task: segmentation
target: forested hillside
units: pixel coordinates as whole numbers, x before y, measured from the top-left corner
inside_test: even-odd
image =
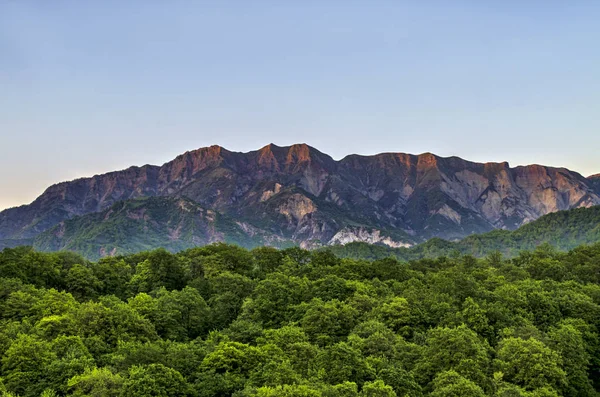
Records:
[[[582,246],[564,254],[545,246],[507,260],[496,252],[482,259],[457,255],[406,262],[389,259],[372,261],[337,258],[330,251],[280,250],[262,247],[249,251],[235,246],[216,244],[172,254],[163,249],[122,257],[111,257],[92,263],[73,253],[41,253],[28,248],[5,249],[0,255],[0,388],[6,396],[126,396],[255,397],[298,396],[309,397],[482,396],[595,396],[600,386],[600,245]]]
[[[535,221],[523,226],[515,231],[499,230],[477,235],[472,235],[460,241],[452,242],[435,238],[411,248],[392,248],[381,245],[374,245],[363,243],[354,243],[330,247],[337,256],[366,259],[380,259],[390,257],[394,257],[401,260],[411,260],[425,258],[433,258],[444,255],[448,256],[460,254],[466,254],[481,257],[497,251],[508,257],[517,256],[522,250],[532,250],[541,245],[547,244],[559,250],[568,250],[584,244],[592,244],[600,242],[600,205],[589,208],[582,208],[548,214]]]
[[[96,260],[104,256],[111,256],[129,254],[160,248],[175,252],[201,245],[217,242],[226,242],[251,248],[268,243],[286,246],[286,241],[274,240],[258,230],[245,229],[233,220],[217,212],[205,209],[189,199],[168,197],[151,197],[122,201],[101,212],[90,214],[65,221],[36,237],[31,243],[35,249],[42,251],[56,251],[67,250],[76,252],[91,260]]]

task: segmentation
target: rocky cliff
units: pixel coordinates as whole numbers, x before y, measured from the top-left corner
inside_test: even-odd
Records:
[[[190,151],[161,166],[143,166],[58,184],[50,187],[31,204],[0,212],[0,240],[31,239],[73,217],[101,212],[120,201],[148,197],[184,197],[206,209],[238,222],[243,228],[281,239],[294,241],[306,247],[350,241],[373,241],[392,246],[406,246],[434,237],[453,239],[494,229],[513,229],[551,212],[600,204],[599,177],[586,178],[567,169],[534,165],[511,168],[507,163],[474,163],[455,157],[445,158],[429,153],[418,155],[387,153],[371,156],[350,155],[338,161],[303,143],[284,148],[272,144],[255,151],[244,153],[232,152],[217,146]]]
[[[593,175],[587,178],[588,182],[588,183],[593,190],[594,190],[596,194],[600,195],[600,174],[595,174],[597,175]]]

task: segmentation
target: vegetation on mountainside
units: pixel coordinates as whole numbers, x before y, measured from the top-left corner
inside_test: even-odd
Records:
[[[206,209],[186,198],[163,197],[149,197],[122,201],[99,213],[94,213],[68,220],[41,234],[33,242],[33,247],[38,250],[45,251],[67,250],[76,252],[91,260],[96,260],[104,256],[130,254],[162,247],[172,252],[176,252],[197,246],[209,244],[216,241],[222,241],[246,247],[255,247],[265,244],[264,235],[258,232],[249,236],[235,221],[217,212]],[[287,244],[283,241],[277,241],[282,247]]]
[[[514,231],[499,230],[477,235],[472,235],[457,242],[451,242],[435,238],[411,248],[392,248],[362,243],[354,243],[343,246],[335,246],[330,249],[337,255],[343,257],[370,259],[380,259],[388,257],[394,257],[400,260],[411,260],[423,258],[433,258],[444,255],[448,256],[460,254],[465,254],[481,257],[485,256],[495,251],[500,251],[504,256],[512,257],[524,250],[532,250],[543,244],[549,244],[559,250],[568,250],[584,244],[592,244],[600,242],[600,206],[551,213]]]
[[[215,211],[207,210],[186,198],[154,197],[119,202],[103,212],[77,217],[63,223],[38,236],[33,243],[35,249],[42,251],[70,250],[78,253],[91,260],[96,260],[104,256],[129,254],[161,247],[174,252],[218,241],[223,241],[248,248],[270,245],[280,248],[290,247],[293,243],[290,233],[267,225],[238,222]],[[435,238],[411,248],[390,248],[386,246],[357,243],[330,247],[337,256],[367,259],[379,259],[391,256],[401,260],[407,260],[464,254],[482,257],[494,251],[499,251],[510,258],[523,250],[531,250],[546,242],[560,250],[571,249],[579,245],[600,242],[600,206],[551,213],[514,231],[499,230],[471,236],[455,243]],[[390,233],[384,230],[381,235],[400,241],[405,241],[405,233],[401,231]],[[11,241],[6,247],[14,247],[19,241]]]
[[[600,245],[583,246],[563,254],[546,245],[505,260],[498,251],[482,259],[458,255],[404,262],[389,258],[375,261],[340,259],[329,251],[279,250],[262,246],[250,251],[236,246],[216,244],[172,254],[163,249],[91,262],[70,252],[40,253],[24,246],[0,252],[0,392],[7,396],[124,396],[257,397],[286,396],[319,397],[468,396],[595,396],[600,387]]]

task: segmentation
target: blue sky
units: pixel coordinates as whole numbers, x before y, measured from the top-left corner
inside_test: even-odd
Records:
[[[237,151],[253,150],[271,142],[281,145],[305,142],[339,159],[349,153],[372,154],[385,151],[455,155],[474,161],[509,161],[511,165],[537,163],[568,167],[585,175],[600,172],[600,2],[596,0],[384,1],[323,0],[319,1],[177,1],[130,0],[80,1],[0,1],[0,208],[31,202],[51,183],[147,163],[161,164],[185,151],[215,143]]]

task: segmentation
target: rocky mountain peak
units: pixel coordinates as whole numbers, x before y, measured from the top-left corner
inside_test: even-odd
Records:
[[[418,167],[421,168],[432,168],[437,167],[438,163],[438,156],[428,152],[418,155]]]
[[[311,156],[312,152],[316,151],[316,149],[312,148],[305,144],[295,144],[290,146],[288,150],[286,161],[287,164],[295,163],[299,163],[307,161],[311,161]]]
[[[251,152],[250,155],[255,157],[255,160],[259,168],[263,170],[269,170],[278,172],[291,173],[303,172],[308,167],[316,167],[325,169],[330,171],[335,169],[336,162],[331,157],[304,143],[281,147],[271,143],[258,150],[257,152]]]

